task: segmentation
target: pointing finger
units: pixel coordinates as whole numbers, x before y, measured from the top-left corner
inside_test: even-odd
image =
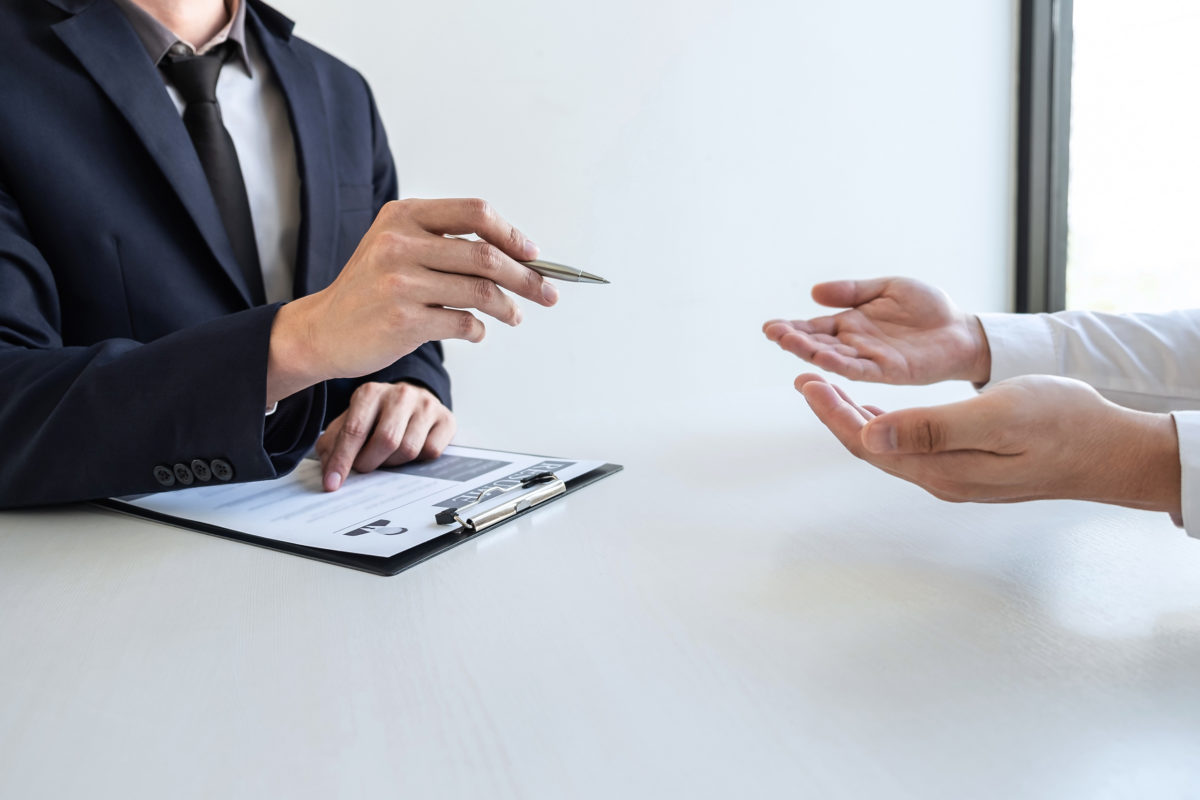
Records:
[[[355,459],[365,443],[374,425],[383,392],[372,388],[370,384],[365,384],[352,395],[349,407],[343,415],[341,428],[325,464],[323,482],[323,486],[326,491],[336,491],[344,482]]]

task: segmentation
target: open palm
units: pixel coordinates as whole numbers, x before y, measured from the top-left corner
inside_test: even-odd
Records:
[[[819,304],[848,310],[807,320],[771,320],[763,325],[765,335],[786,350],[823,369],[850,379],[896,384],[925,384],[950,379],[968,379],[983,384],[990,376],[990,357],[985,336],[977,318],[959,311],[943,291],[917,281],[900,277],[857,281],[847,280],[817,284],[811,293]]]

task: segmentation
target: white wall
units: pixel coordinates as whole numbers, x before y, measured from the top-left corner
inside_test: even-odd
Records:
[[[609,276],[613,286],[564,287],[561,304],[551,311],[530,307],[519,330],[493,324],[482,345],[455,344],[448,351],[464,443],[577,452],[609,436],[607,404],[646,401],[648,435],[668,408],[683,414],[719,386],[788,392],[799,365],[763,340],[758,328],[764,318],[814,314],[807,288],[815,281],[841,276],[907,273],[940,284],[969,309],[1000,310],[1008,304],[1014,53],[1013,0],[863,0],[830,4],[808,0],[609,0],[602,2],[448,0],[431,2],[281,0],[278,7],[297,20],[297,33],[348,61],[367,75],[383,112],[406,196],[483,196],[541,245],[544,256]],[[530,414],[506,420],[487,394],[497,391],[523,393]],[[557,408],[546,421],[533,408],[543,402]]]

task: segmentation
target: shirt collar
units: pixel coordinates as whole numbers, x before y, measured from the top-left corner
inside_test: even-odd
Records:
[[[239,62],[248,75],[253,77],[246,44],[245,22],[247,4],[245,0],[226,0],[234,5],[234,11],[228,23],[211,39],[198,48],[191,43],[183,40],[132,0],[113,0],[126,15],[153,62],[157,65],[177,45],[181,46],[187,54],[201,54],[226,41],[235,43],[235,54],[230,60]]]

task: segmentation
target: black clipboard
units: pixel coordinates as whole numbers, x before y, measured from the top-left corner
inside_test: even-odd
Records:
[[[566,492],[551,499],[520,511],[501,522],[478,531],[473,531],[461,526],[431,540],[388,557],[366,555],[294,544],[170,515],[147,509],[115,499],[105,499],[93,501],[95,505],[122,513],[149,519],[187,529],[383,576],[392,576],[492,530],[510,521],[535,512],[542,507],[623,469],[621,465],[607,463],[584,474],[565,481]]]

